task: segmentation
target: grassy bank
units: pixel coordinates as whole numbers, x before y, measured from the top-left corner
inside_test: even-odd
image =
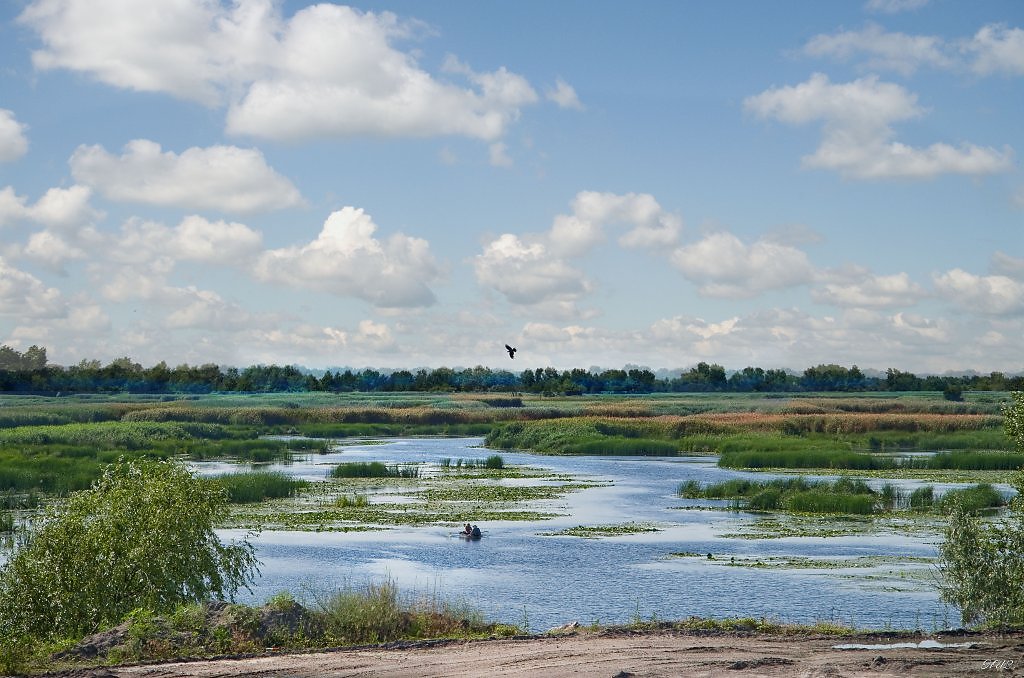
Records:
[[[1006,394],[968,394],[966,402],[947,402],[938,394],[656,394],[641,396],[546,397],[440,393],[392,394],[283,393],[256,395],[154,396],[77,395],[72,397],[0,396],[0,490],[33,491],[60,495],[89,486],[104,465],[122,457],[225,459],[256,462],[286,460],[294,450],[324,451],[333,439],[381,436],[442,435],[484,435],[488,446],[498,449],[521,449],[547,454],[662,455],[718,454],[724,466],[740,468],[823,468],[889,472],[985,469],[1006,471],[1024,465],[1024,456],[997,452],[1011,448],[1001,428],[1000,406],[1008,400]],[[882,452],[946,451],[926,460],[898,461]],[[319,440],[276,440],[266,434],[302,434]]]
[[[311,595],[309,600],[300,602],[287,592],[276,595],[260,608],[224,602],[182,606],[162,617],[141,608],[131,613],[120,624],[88,637],[41,641],[33,638],[0,638],[0,671],[19,674],[128,663],[282,651],[301,651],[407,640],[502,637],[522,634],[517,626],[485,621],[481,614],[466,603],[447,601],[435,595],[402,595],[392,581],[387,581]]]

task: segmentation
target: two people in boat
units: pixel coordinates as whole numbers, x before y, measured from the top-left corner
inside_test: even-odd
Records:
[[[460,536],[468,539],[477,540],[481,538],[482,534],[480,528],[477,526],[466,523],[462,532],[460,532]]]

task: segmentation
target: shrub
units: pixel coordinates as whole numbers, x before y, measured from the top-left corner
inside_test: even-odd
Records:
[[[949,514],[944,543],[940,546],[939,563],[942,580],[940,587],[942,599],[958,607],[964,624],[981,623],[1002,628],[1024,625],[1024,470],[1014,475],[1013,484],[1018,493],[1010,505],[1010,513],[995,524],[982,523],[961,498],[971,495],[959,494],[949,499]],[[1014,402],[1004,410],[1006,436],[1013,440],[1019,452],[1024,450],[1024,393],[1011,393]],[[980,496],[988,491],[972,488]]]
[[[999,491],[989,484],[979,484],[973,487],[951,490],[943,495],[938,506],[945,512],[951,511],[954,505],[958,505],[965,510],[972,513],[1005,505],[1005,500]]]
[[[158,613],[172,611],[178,604],[234,595],[239,588],[250,585],[257,563],[250,543],[223,545],[212,529],[226,511],[226,491],[194,476],[178,462],[135,460],[110,465],[91,489],[74,494],[64,503],[49,506],[40,529],[29,534],[27,542],[0,568],[0,627],[9,633],[34,635],[42,638],[87,633],[104,624],[115,624],[131,611],[142,607]]]
[[[942,577],[940,589],[942,599],[960,609],[962,623],[971,624],[979,622],[1001,628],[1024,625],[1024,507],[1018,497],[1011,515],[998,524],[984,525],[964,506],[954,503],[950,512],[944,540],[939,553],[939,566]],[[1018,477],[1015,483],[1019,492],[1024,490],[1024,478]]]

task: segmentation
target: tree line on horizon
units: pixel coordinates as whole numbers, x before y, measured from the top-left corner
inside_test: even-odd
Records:
[[[147,368],[125,356],[105,365],[97,360],[83,360],[74,366],[49,365],[44,347],[32,346],[22,352],[5,345],[0,346],[0,391],[11,393],[99,393],[324,392],[381,392],[412,391],[517,392],[559,395],[678,392],[943,391],[948,399],[959,400],[964,391],[1024,391],[1024,375],[1008,376],[998,371],[985,375],[931,375],[922,377],[890,367],[884,376],[868,376],[855,365],[849,368],[834,364],[823,364],[805,369],[802,374],[750,366],[729,374],[721,365],[702,362],[674,377],[660,378],[647,368],[615,369],[591,371],[578,368],[560,371],[552,367],[528,369],[518,373],[484,367],[380,371],[375,369],[326,371],[321,374],[290,365],[256,365],[240,369],[209,364],[194,366],[184,364],[171,368],[163,361]]]

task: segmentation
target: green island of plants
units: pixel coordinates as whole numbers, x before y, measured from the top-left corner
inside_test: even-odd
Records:
[[[834,481],[810,481],[800,476],[766,481],[735,479],[704,485],[696,481],[688,481],[679,486],[679,495],[685,498],[733,499],[733,508],[766,511],[786,511],[798,513],[848,514],[867,515],[889,513],[903,510],[948,512],[956,505],[974,512],[1006,506],[1006,498],[990,484],[980,484],[973,487],[950,490],[936,500],[933,486],[923,486],[907,494],[888,482],[879,490],[875,490],[862,480],[844,477]]]
[[[540,534],[544,536],[569,536],[585,538],[596,538],[620,536],[634,534],[657,532],[661,529],[654,525],[645,523],[628,522],[622,524],[586,526],[580,525],[553,532],[545,532]]]

